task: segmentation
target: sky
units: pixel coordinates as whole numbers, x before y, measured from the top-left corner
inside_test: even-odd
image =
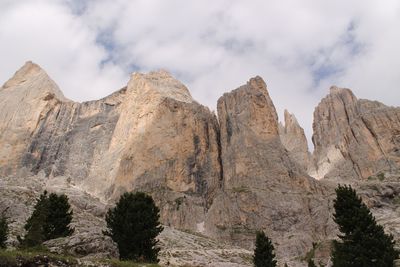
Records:
[[[310,141],[314,108],[327,93],[332,85],[349,88],[360,98],[377,100],[391,106],[400,106],[400,1],[396,0],[325,0],[251,0],[247,1],[233,0],[167,0],[0,0],[0,85],[9,79],[26,61],[30,60],[40,65],[60,87],[66,97],[76,101],[99,99],[126,85],[132,72],[145,72],[164,68],[186,85],[196,101],[215,110],[217,100],[222,94],[238,87],[256,75],[263,77],[282,121],[284,108],[295,114]]]

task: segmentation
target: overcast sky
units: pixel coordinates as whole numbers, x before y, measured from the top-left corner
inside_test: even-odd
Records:
[[[309,0],[252,0],[246,1],[230,0],[189,1],[185,0],[26,0],[0,0],[0,83],[4,83],[26,60],[31,60],[43,67],[56,82],[67,97],[78,102],[101,98],[126,85],[131,72],[165,69],[186,84],[197,101],[214,109],[218,98],[225,92],[236,88],[257,74],[264,78],[281,119],[285,108],[294,113],[310,138],[313,110],[323,96],[327,94],[331,85],[350,88],[358,97],[378,100],[393,106],[400,106],[400,1],[396,0],[337,0],[333,1]]]

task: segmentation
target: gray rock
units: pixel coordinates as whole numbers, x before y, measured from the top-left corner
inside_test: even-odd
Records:
[[[332,87],[329,95],[323,99],[315,110],[313,128],[314,130],[313,141],[315,148],[314,155],[316,172],[310,175],[319,179],[326,177],[335,178],[340,177],[350,179],[365,179],[380,172],[399,170],[400,162],[400,108],[388,107],[381,103],[374,101],[362,100],[358,100],[350,90]]]

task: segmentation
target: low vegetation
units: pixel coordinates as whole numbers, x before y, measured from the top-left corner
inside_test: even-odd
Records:
[[[51,263],[53,264],[49,266],[54,266],[54,264],[58,264],[58,266],[81,266],[78,264],[78,260],[70,256],[60,255],[55,254],[48,252],[45,248],[41,247],[35,247],[33,248],[26,249],[10,250],[0,249],[0,267],[33,266],[47,266]]]
[[[72,256],[66,255],[60,255],[48,252],[44,247],[34,247],[29,249],[9,250],[0,249],[0,267],[34,266],[54,266],[77,267],[92,267],[96,266],[109,267],[159,267],[159,264],[153,264],[139,263],[131,261],[121,261],[117,259],[96,260],[83,262],[79,259]]]

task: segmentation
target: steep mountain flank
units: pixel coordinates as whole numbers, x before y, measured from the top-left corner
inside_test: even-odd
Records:
[[[278,130],[278,120],[275,108],[268,94],[265,83],[259,76],[252,79],[245,85],[221,97],[218,102],[218,116],[220,120],[223,175],[223,192],[216,198],[208,214],[207,229],[215,236],[228,240],[245,247],[252,247],[256,230],[264,229],[276,244],[279,257],[288,259],[298,257],[301,253],[310,249],[313,241],[324,239],[334,230],[329,213],[329,201],[323,197],[329,192],[305,173],[290,157],[281,142]]]
[[[31,212],[34,200],[43,190],[66,193],[70,198],[75,214],[73,223],[76,229],[73,236],[50,241],[45,244],[53,251],[71,253],[78,256],[117,256],[116,246],[101,233],[105,226],[104,213],[124,191],[141,190],[151,194],[160,208],[162,222],[166,229],[160,236],[162,262],[185,266],[250,266],[254,238],[256,230],[264,230],[274,242],[280,263],[287,263],[291,266],[306,266],[305,255],[312,251],[317,259],[326,264],[329,257],[329,246],[337,231],[332,218],[332,201],[337,182],[348,182],[358,189],[367,204],[389,232],[400,238],[400,227],[398,202],[400,198],[399,173],[400,155],[400,108],[388,107],[378,102],[359,100],[347,89],[332,88],[330,94],[320,102],[314,113],[314,154],[310,156],[304,132],[293,115],[286,111],[284,125],[278,123],[278,117],[264,81],[257,76],[239,88],[223,95],[218,101],[218,117],[207,108],[194,101],[186,87],[165,71],[132,74],[127,86],[100,100],[78,103],[66,99],[56,85],[38,65],[28,61],[15,75],[0,88],[0,211],[9,206],[7,213],[12,219],[10,244],[17,245],[16,236],[22,233],[24,222]]]
[[[307,139],[305,135],[304,130],[299,124],[295,116],[286,110],[285,109],[284,116],[284,125],[281,123],[279,123],[279,134],[283,145],[288,151],[290,156],[306,171],[309,169],[311,162],[311,155],[308,149]]]
[[[58,87],[39,66],[31,62],[27,62],[16,74],[0,88],[0,142],[1,146],[0,151],[0,174],[9,174],[14,173],[21,167],[19,163],[27,147],[30,145],[32,133],[37,129],[38,124],[57,103],[62,100],[66,101]]]
[[[339,177],[347,179],[365,179],[374,174],[388,172],[394,172],[400,167],[400,108],[388,107],[383,104],[376,101],[362,100],[358,100],[350,90],[334,87],[332,87],[329,95],[322,100],[315,110],[313,128],[314,130],[313,141],[315,148],[314,156],[316,172],[311,175],[319,179],[326,177],[336,178]]]
[[[186,87],[164,71],[154,72],[147,74],[134,74],[126,87],[101,100],[78,103],[66,100],[56,86],[39,66],[28,61],[0,91],[1,132],[0,137],[1,172],[6,175],[15,174],[25,168],[34,174],[42,172],[50,179],[57,177],[65,177],[70,183],[103,200],[115,199],[124,191],[139,189],[153,193],[161,209],[163,222],[168,225],[196,230],[197,224],[203,221],[206,209],[212,202],[213,197],[221,182],[221,176],[218,141],[218,123],[216,117],[206,108],[193,101]]]

